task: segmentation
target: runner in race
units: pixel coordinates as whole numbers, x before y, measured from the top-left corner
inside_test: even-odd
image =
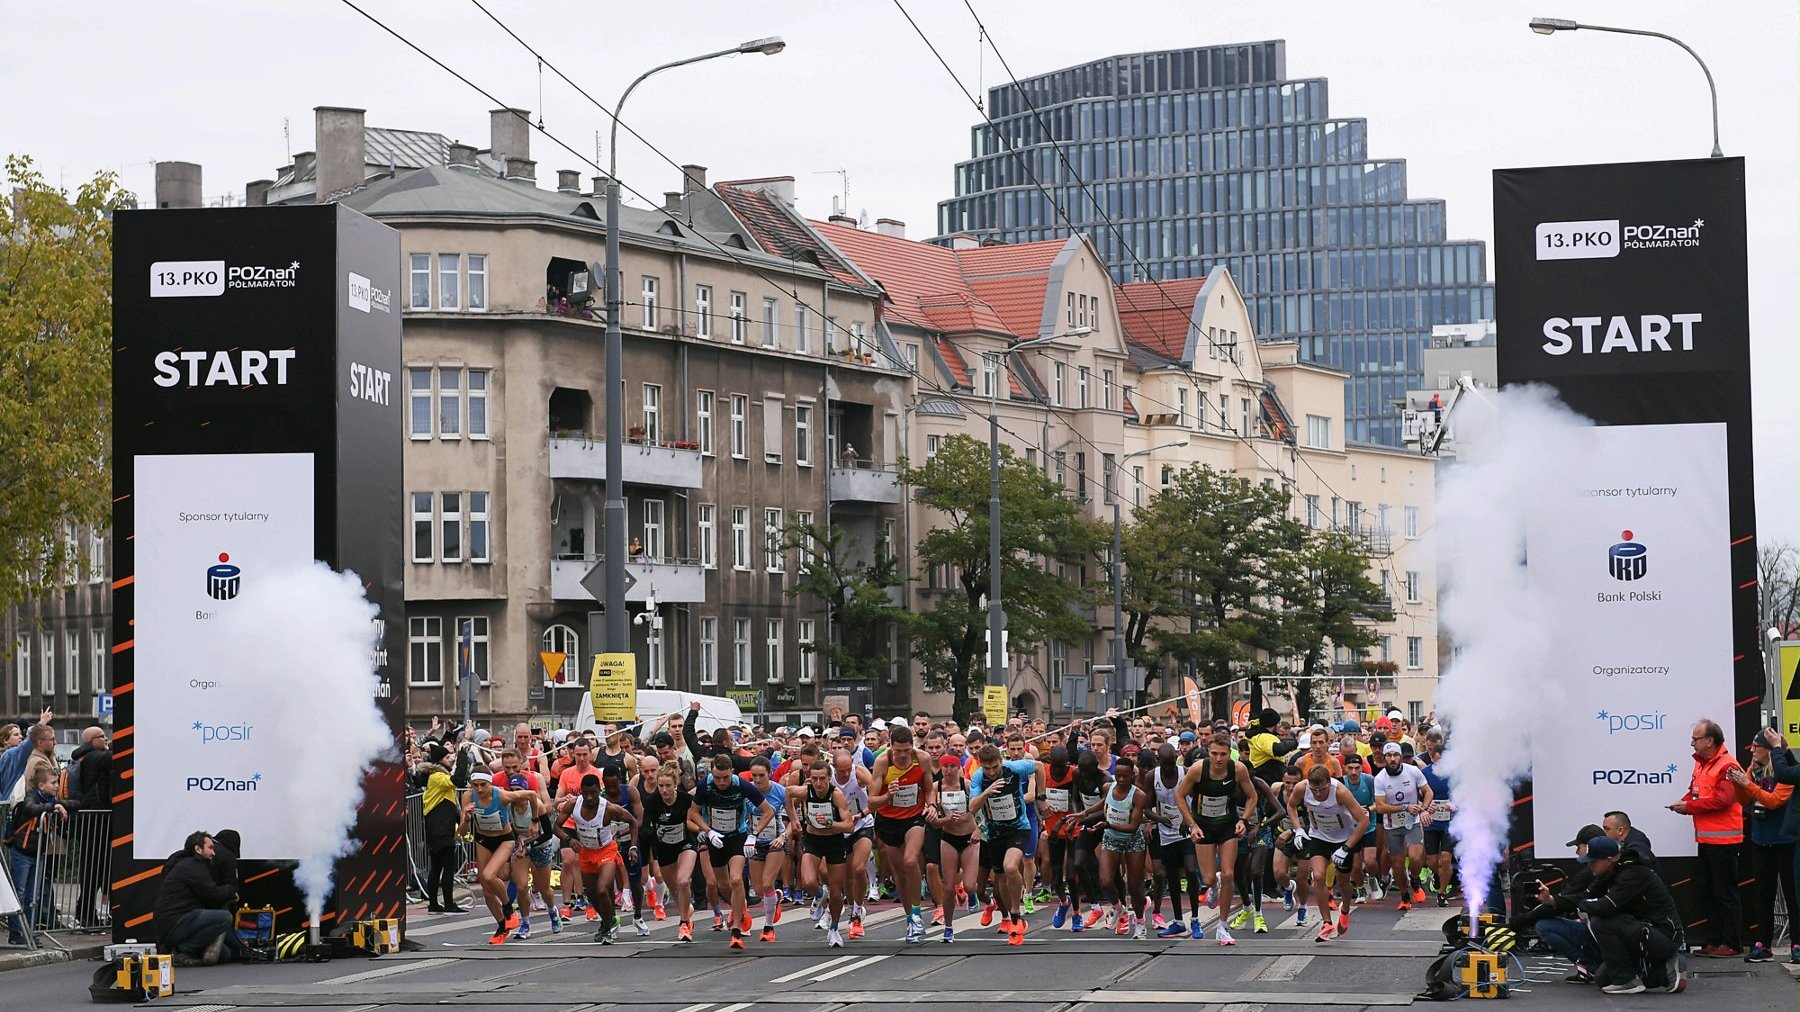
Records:
[[[1333,780],[1327,767],[1318,764],[1288,795],[1289,816],[1299,823],[1298,809],[1303,805],[1310,819],[1301,842],[1317,898],[1321,928],[1315,941],[1324,942],[1348,932],[1351,905],[1347,902],[1340,905],[1337,923],[1333,924],[1331,891],[1327,877],[1327,865],[1334,865],[1341,871],[1349,869],[1351,853],[1360,847],[1361,838],[1369,828],[1369,814],[1355,799],[1344,785]]]
[[[1008,945],[1021,946],[1027,928],[1021,909],[1023,861],[1030,824],[1025,810],[1035,800],[1030,794],[1038,765],[1028,759],[1003,761],[1000,749],[988,743],[976,754],[981,766],[970,780],[969,789],[975,793],[969,804],[972,813],[985,813],[986,823],[985,838],[981,844],[980,863],[991,875],[1003,912],[1002,926],[1008,936]]]
[[[1046,881],[1059,903],[1050,923],[1055,928],[1063,928],[1068,921],[1073,904],[1075,916],[1079,920],[1078,897],[1072,898],[1071,878],[1068,867],[1072,844],[1071,831],[1078,822],[1073,788],[1077,768],[1070,764],[1067,749],[1059,744],[1048,749],[1046,761],[1040,764],[1040,782],[1045,788],[1040,804],[1045,834]]]
[[[618,914],[632,914],[635,929],[640,937],[647,937],[651,931],[632,902],[633,893],[641,891],[641,868],[638,830],[641,824],[640,797],[624,781],[626,767],[622,764],[601,765],[603,795],[610,804],[628,814],[629,818],[615,818],[611,823],[613,838],[623,859],[624,882],[619,893]]]
[[[571,738],[565,749],[566,755],[559,770],[554,764],[556,790],[554,796],[560,810],[564,808],[561,801],[579,795],[581,782],[589,775],[599,776],[599,770],[592,763],[592,750],[585,738]],[[564,900],[562,916],[566,920],[572,917],[578,904],[584,906],[588,921],[596,920],[599,914],[592,906],[588,906],[582,894],[582,883],[579,875],[563,874],[561,884]],[[565,819],[561,825],[565,846],[561,857],[564,870],[577,867],[578,855],[568,831],[572,829],[571,821]]]
[[[1360,847],[1353,852],[1351,878],[1354,903],[1359,905],[1368,901],[1381,899],[1379,854],[1377,849],[1378,833],[1368,833],[1363,836]],[[1342,760],[1345,770],[1344,783],[1358,803],[1372,810],[1374,798],[1374,777],[1365,771],[1362,759],[1354,755],[1343,755]]]
[[[539,896],[546,905],[553,935],[562,931],[560,912],[551,889],[551,868],[557,847],[553,823],[549,816],[550,804],[543,780],[534,772],[524,769],[524,762],[517,749],[507,749],[501,755],[503,775],[512,791],[528,791],[532,797],[517,801],[509,807],[517,839],[512,856],[511,876],[517,903],[518,923],[513,937],[522,940],[530,938],[531,897]]]
[[[511,874],[511,858],[517,839],[509,807],[520,802],[528,802],[536,795],[530,790],[502,790],[495,787],[491,773],[479,771],[470,776],[470,796],[463,809],[463,832],[472,833],[476,848],[476,860],[479,881],[485,902],[496,921],[496,929],[488,943],[497,946],[506,942],[511,905],[506,898],[506,887]]]
[[[1276,839],[1286,825],[1287,815],[1284,801],[1278,792],[1252,774],[1251,782],[1258,801],[1252,808],[1252,825],[1240,845],[1236,877],[1242,908],[1227,926],[1229,930],[1241,928],[1247,921],[1257,935],[1268,931],[1261,909],[1264,882],[1272,879],[1272,865],[1276,855]]]
[[[864,932],[862,921],[865,911],[862,901],[869,884],[867,869],[874,847],[874,817],[870,810],[870,792],[872,788],[872,774],[857,761],[849,739],[840,739],[841,745],[834,748],[831,763],[832,784],[847,800],[855,817],[855,823],[849,835],[846,878],[849,894],[843,899],[850,904],[850,924],[846,934],[849,939],[861,938]],[[821,914],[819,920],[822,926],[825,917]]]
[[[925,887],[933,902],[932,927],[947,923],[945,912],[955,898],[955,883],[945,883],[941,876],[940,862],[941,840],[936,823],[932,821],[933,808],[926,808],[925,815],[927,820],[922,850]],[[920,743],[924,754],[922,761],[937,788],[942,782],[941,759],[945,750],[945,739],[942,732],[928,730],[922,735],[915,735],[915,741]]]
[[[677,940],[686,943],[692,941],[693,895],[693,873],[698,854],[697,835],[688,819],[693,797],[685,788],[679,765],[671,763],[661,766],[657,773],[655,791],[644,795],[644,817],[651,840],[651,850],[658,877],[670,887],[679,917]]]
[[[1392,867],[1394,889],[1400,894],[1397,909],[1404,911],[1425,900],[1424,889],[1416,877],[1425,867],[1424,835],[1421,815],[1432,803],[1431,788],[1418,768],[1405,763],[1401,744],[1390,741],[1382,747],[1385,768],[1374,777],[1374,812],[1382,817],[1386,847]]]
[[[922,940],[924,928],[919,911],[922,877],[922,853],[925,830],[924,810],[935,802],[932,779],[925,770],[914,749],[910,728],[903,725],[891,730],[888,750],[876,758],[872,774],[874,785],[870,803],[875,813],[875,833],[882,846],[882,864],[892,873],[898,893],[898,901],[907,912],[906,942],[916,943]]]
[[[744,932],[751,926],[746,907],[744,873],[746,843],[753,831],[759,834],[775,816],[775,811],[759,791],[736,775],[731,755],[720,752],[711,757],[711,775],[696,786],[694,804],[689,810],[689,825],[707,838],[708,856],[721,897],[729,900],[730,948],[744,949]]]
[[[1427,734],[1424,747],[1427,762],[1419,768],[1430,790],[1430,803],[1421,814],[1425,860],[1433,879],[1432,885],[1440,908],[1448,907],[1450,893],[1455,880],[1454,843],[1449,831],[1456,806],[1451,801],[1449,780],[1437,768],[1443,756],[1444,737],[1441,731],[1435,729]]]
[[[1216,874],[1218,883],[1214,896],[1219,911],[1218,944],[1233,946],[1231,904],[1237,893],[1235,881],[1239,844],[1250,828],[1251,816],[1259,798],[1246,765],[1231,758],[1230,738],[1219,734],[1207,744],[1206,758],[1190,767],[1175,790],[1180,815],[1195,848],[1199,877],[1210,882]],[[1204,938],[1197,907],[1191,929],[1192,938]],[[1235,926],[1240,928],[1249,921],[1249,914],[1239,914]]]
[[[768,802],[775,814],[756,830],[750,864],[752,879],[762,900],[765,921],[759,936],[760,942],[771,943],[776,940],[774,925],[779,923],[782,909],[780,885],[788,864],[789,813],[787,788],[772,779],[770,762],[766,755],[752,758],[749,782]]]
[[[939,897],[940,915],[943,922],[942,940],[946,943],[954,942],[954,921],[958,907],[957,896],[975,893],[978,859],[977,842],[974,838],[975,821],[970,809],[970,790],[963,778],[961,761],[955,756],[944,755],[939,758],[940,776],[936,804],[926,810],[926,817],[938,840],[937,864],[942,877]],[[982,916],[991,920],[991,905]]]
[[[826,902],[829,924],[827,947],[843,947],[844,939],[839,925],[846,898],[850,896],[846,865],[849,852],[850,835],[860,818],[842,790],[832,785],[832,765],[823,759],[815,759],[807,770],[804,790],[791,791],[790,797],[797,811],[797,821],[801,828],[800,880],[802,889],[821,897],[828,888]]]
[[[1126,936],[1135,928],[1135,937],[1141,939],[1146,936],[1144,875],[1145,843],[1141,830],[1147,805],[1146,793],[1137,784],[1135,759],[1122,755],[1115,760],[1112,787],[1104,793],[1102,806],[1085,814],[1103,813],[1103,832],[1098,856],[1101,890],[1110,894],[1118,893],[1122,865],[1128,906],[1117,922],[1117,935]]]
[[[1104,901],[1100,885],[1098,851],[1103,831],[1103,818],[1098,814],[1112,777],[1104,770],[1112,767],[1109,755],[1103,768],[1101,759],[1093,749],[1081,753],[1076,762],[1076,776],[1074,782],[1076,811],[1066,823],[1071,834],[1071,875],[1075,881],[1078,913],[1080,898],[1085,897],[1090,907],[1085,917],[1077,916],[1071,921],[1070,931],[1081,932],[1098,924],[1103,930],[1111,928],[1117,915],[1110,902]]]
[[[1194,846],[1185,826],[1180,811],[1178,787],[1186,776],[1180,764],[1181,754],[1174,743],[1164,742],[1157,750],[1157,764],[1147,771],[1147,780],[1155,801],[1153,816],[1157,847],[1157,871],[1171,902],[1173,919],[1157,931],[1160,937],[1176,937],[1191,932],[1194,939],[1205,938],[1200,915],[1202,884]],[[1192,910],[1191,926],[1182,924],[1183,881]]]
[[[1038,880],[1038,855],[1042,829],[1041,816],[1036,803],[1027,806],[1026,813],[1030,825],[1022,872],[1022,886],[1021,909],[1027,916],[1036,912],[1035,887]],[[1035,761],[1028,751],[1028,745],[1022,732],[1015,727],[1008,730],[1005,745],[1006,760],[1010,762],[1032,762],[1034,772],[1030,791],[1032,798],[1041,798],[1043,785]]]
[[[625,867],[614,834],[614,826],[623,823],[635,834],[637,816],[604,799],[601,775],[589,773],[579,782],[578,793],[559,799],[558,810],[567,816],[566,829],[568,847],[576,852],[581,881],[590,909],[596,911],[599,921],[595,941],[609,945],[617,941],[617,930],[614,888]]]

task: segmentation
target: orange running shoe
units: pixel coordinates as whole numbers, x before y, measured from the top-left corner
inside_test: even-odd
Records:
[[[745,948],[744,940],[741,934],[734,932],[729,943],[729,948],[741,950]]]
[[[992,898],[983,904],[979,924],[984,927],[991,925],[993,921],[995,909],[995,902]]]
[[[500,931],[491,936],[488,940],[488,944],[495,946],[499,946],[504,944],[508,937],[507,931]]]
[[[1103,916],[1103,912],[1100,907],[1096,906],[1090,908],[1085,917],[1084,928],[1092,928],[1097,924]]]
[[[515,910],[508,918],[505,926],[509,929],[516,929],[519,923],[520,917],[519,913]]]
[[[585,910],[585,918],[590,921],[595,921],[599,920],[599,915],[597,910],[593,905],[589,905]]]
[[[1024,926],[1022,920],[1018,922],[1014,922],[1015,926],[1013,930],[1008,934],[1007,944],[1010,946],[1022,946],[1024,939]]]
[[[778,900],[771,914],[770,919],[770,924],[778,924],[782,915],[782,903]]]
[[[776,933],[772,926],[764,926],[759,935],[759,941],[765,943],[772,943],[776,941]]]
[[[690,922],[684,921],[678,925],[677,939],[681,942],[691,942],[693,938],[692,926]]]
[[[1416,904],[1423,904],[1426,900],[1426,895],[1424,889],[1416,887],[1413,891],[1412,896],[1412,902]]]
[[[753,929],[753,920],[747,909],[739,925],[740,930],[747,933]]]
[[[850,924],[846,937],[853,940],[863,937],[864,933],[864,929],[861,917],[853,917]]]
[[[1347,935],[1350,923],[1350,908],[1347,906],[1341,908],[1338,917],[1336,930],[1339,937]]]
[[[662,921],[666,920],[666,909],[659,899],[654,905],[654,916],[657,921]]]
[[[1400,912],[1406,912],[1412,910],[1412,904],[1403,898],[1397,904],[1396,909]]]

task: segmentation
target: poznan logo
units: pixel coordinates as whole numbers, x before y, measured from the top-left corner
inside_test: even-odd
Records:
[[[1666,726],[1666,714],[1658,712],[1621,714],[1601,709],[1594,718],[1606,725],[1609,736],[1622,733],[1663,730]]]
[[[1622,540],[1608,548],[1608,573],[1616,580],[1628,582],[1643,578],[1647,572],[1647,546],[1633,541],[1634,536],[1632,530],[1626,530],[1621,533]]]
[[[240,792],[257,792],[264,775],[258,772],[245,779],[222,776],[196,776],[186,778],[185,791],[210,793],[223,792],[231,793]]]
[[[1705,225],[1704,219],[1695,218],[1690,222],[1671,224],[1629,224],[1622,227],[1621,246],[1625,249],[1652,249],[1686,247],[1699,247],[1701,243],[1701,232]]]
[[[1659,769],[1648,770],[1623,768],[1605,769],[1596,769],[1591,772],[1591,783],[1595,785],[1604,784],[1619,786],[1644,785],[1667,785],[1673,783],[1677,768],[1676,764],[1671,763]]]
[[[368,314],[373,308],[385,313],[390,312],[391,292],[374,287],[371,280],[354,272],[348,272],[348,306]]]

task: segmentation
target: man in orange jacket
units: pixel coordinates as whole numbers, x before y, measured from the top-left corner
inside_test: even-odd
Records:
[[[1736,858],[1743,840],[1743,814],[1735,787],[1727,775],[1740,767],[1725,748],[1722,727],[1708,718],[1696,723],[1691,736],[1695,765],[1689,790],[1682,800],[1668,806],[1670,810],[1693,817],[1699,858],[1696,885],[1708,914],[1706,921],[1707,944],[1699,950],[1704,957],[1733,958],[1743,955],[1740,943],[1741,911]]]

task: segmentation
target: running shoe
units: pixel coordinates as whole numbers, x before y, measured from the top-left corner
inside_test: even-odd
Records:
[[[1147,927],[1144,921],[1140,918],[1134,918],[1135,928],[1133,935],[1134,940],[1145,940],[1147,936]]]
[[[1412,910],[1412,904],[1403,898],[1397,903],[1396,910],[1403,913]]]
[[[633,923],[637,932],[640,937],[648,937],[651,932],[649,925],[641,918],[634,918]]]
[[[659,896],[653,906],[654,917],[657,921],[661,922],[666,920],[666,909]]]
[[[923,940],[923,931],[918,921],[909,916],[906,923],[906,928],[903,940],[908,944],[916,944]]]
[[[1446,908],[1449,904],[1449,893],[1448,890],[1437,892],[1437,903],[1440,908]]]
[[[517,911],[511,911],[508,915],[505,924],[506,928],[511,929],[517,928],[520,922],[521,916]]]
[[[830,925],[831,919],[829,909],[825,909],[818,913],[814,926],[814,930],[826,930]]]
[[[1240,929],[1247,925],[1250,921],[1253,913],[1249,907],[1242,907],[1233,916],[1228,923],[1228,926],[1233,929]]]
[[[1158,937],[1165,938],[1181,937],[1187,933],[1187,926],[1181,923],[1178,922],[1162,926],[1158,931]]]
[[[1258,911],[1253,914],[1253,933],[1268,933],[1268,928],[1264,916]]]
[[[1086,922],[1082,916],[1078,914],[1069,921],[1069,931],[1076,933],[1083,933],[1086,929]]]
[[[678,927],[677,936],[678,942],[689,943],[693,942],[693,932],[691,923],[687,921],[681,921]]]
[[[1103,910],[1098,907],[1091,907],[1085,917],[1084,928],[1095,926],[1102,918],[1104,914]]]
[[[552,906],[549,911],[549,915],[552,934],[560,934],[562,930],[564,919],[560,912],[556,907]]]
[[[1322,925],[1315,940],[1317,942],[1326,942],[1331,940],[1337,935],[1334,926],[1329,923]]]
[[[992,924],[995,910],[995,900],[990,898],[983,904],[979,922],[981,926],[986,927]]]
[[[631,913],[635,911],[634,899],[631,889],[625,889],[620,894],[619,909],[625,913]]]
[[[561,916],[566,920],[572,920],[574,916],[576,908],[570,905],[565,905],[561,907]]]
[[[937,927],[942,926],[945,922],[945,916],[941,909],[934,908],[930,927]]]
[[[1059,903],[1051,921],[1053,927],[1058,929],[1063,928],[1068,918],[1070,907],[1070,903],[1066,902]]]
[[[1423,904],[1426,900],[1426,893],[1424,889],[1415,887],[1411,895],[1411,901],[1415,904]]]
[[[604,928],[596,929],[594,940],[603,945],[611,945],[614,941],[613,933]]]
[[[520,918],[518,925],[512,937],[519,940],[530,939],[530,923],[528,918]]]
[[[1119,937],[1124,937],[1128,936],[1131,930],[1131,922],[1134,917],[1128,913],[1118,916],[1114,925],[1115,929],[1114,934]]]
[[[764,926],[759,935],[759,941],[765,943],[772,943],[776,941],[776,932],[772,926]]]
[[[860,938],[865,934],[861,916],[853,916],[848,930],[847,937],[852,940]]]
[[[1628,981],[1623,983],[1606,984],[1600,989],[1603,993],[1611,995],[1627,995],[1643,993],[1647,990],[1642,981],[1635,977]]]
[[[1348,906],[1340,910],[1336,925],[1336,932],[1339,937],[1347,935],[1350,923],[1350,914]]]
[[[488,943],[492,946],[498,946],[502,945],[506,942],[508,935],[506,929],[500,929],[488,939]]]
[[[1014,921],[1014,927],[1013,931],[1009,933],[1007,943],[1010,946],[1022,946],[1025,934],[1025,926],[1023,920]]]
[[[1204,898],[1208,907],[1213,909],[1217,908],[1220,889],[1217,886],[1204,889]]]
[[[828,933],[828,947],[843,947],[844,943],[844,937],[836,927],[830,927]]]
[[[597,909],[591,905],[584,908],[583,912],[586,919],[591,922],[599,921],[599,914]]]
[[[1191,921],[1189,927],[1189,932],[1192,939],[1199,940],[1204,940],[1206,932],[1200,919],[1197,915]]]
[[[605,940],[606,944],[613,944],[617,942],[619,938],[619,931],[616,924],[606,931]]]
[[[956,904],[960,906],[964,905],[968,899],[968,894],[964,884],[958,883],[955,890]]]
[[[770,917],[770,924],[778,924],[782,915],[782,904],[778,902],[773,908]]]
[[[712,931],[717,932],[722,932],[725,928],[725,915],[721,912],[715,911],[713,922]]]
[[[821,930],[828,926],[824,919],[825,909],[825,900],[822,893],[813,897],[811,903],[809,917],[820,922],[817,926]]]
[[[1028,893],[1022,897],[1021,905],[1023,914],[1034,914],[1037,910],[1037,906],[1035,898],[1032,894]]]
[[[1003,915],[996,933],[1003,934],[1007,934],[1011,932],[1012,922],[1010,915]]]
[[[952,943],[954,940],[954,931],[953,926],[946,924],[943,929],[942,938],[942,943]]]
[[[729,944],[729,948],[734,949],[741,950],[745,948],[744,940],[740,931],[734,929]]]
[[[752,930],[753,926],[753,920],[747,908],[739,926],[739,930],[746,933]]]
[[[1753,945],[1749,951],[1743,958],[1744,962],[1756,963],[1773,961],[1774,957],[1773,953],[1767,946],[1759,942]]]
[[[881,888],[878,882],[871,882],[869,886],[867,898],[869,902],[878,902],[882,897]]]
[[[1291,880],[1286,886],[1284,890],[1282,904],[1284,910],[1290,911],[1294,909],[1294,897],[1295,891]]]
[[[1296,925],[1301,928],[1305,928],[1307,919],[1306,917],[1307,911],[1303,905],[1297,909]]]
[[[1381,901],[1385,896],[1385,891],[1380,880],[1372,878],[1368,881],[1367,887],[1370,901]]]
[[[1119,916],[1118,912],[1109,907],[1104,913],[1099,926],[1103,929],[1112,928],[1115,924],[1115,919]]]
[[[1436,891],[1435,878],[1435,873],[1431,868],[1426,868],[1421,871],[1418,881],[1421,887],[1427,890]],[[1422,900],[1416,900],[1416,902],[1422,902]]]
[[[1151,926],[1159,931],[1167,927],[1168,923],[1158,911],[1152,915],[1152,922]]]
[[[1217,941],[1220,946],[1235,946],[1236,940],[1224,926],[1220,926],[1217,930]]]

